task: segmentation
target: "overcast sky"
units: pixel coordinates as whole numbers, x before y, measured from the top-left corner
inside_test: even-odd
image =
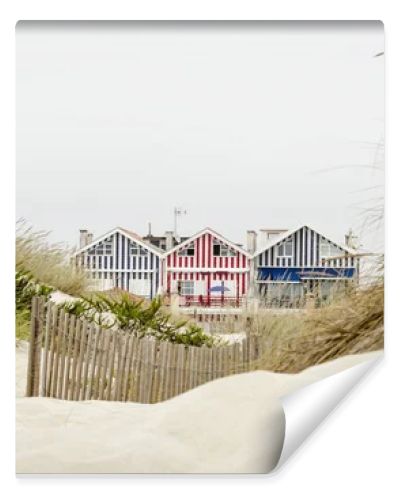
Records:
[[[374,206],[374,198],[382,195],[383,171],[367,167],[383,164],[376,146],[384,138],[384,57],[373,57],[384,50],[383,26],[379,23],[136,23],[64,23],[20,22],[17,26],[17,216],[25,218],[38,229],[52,230],[52,239],[77,245],[79,228],[86,228],[99,235],[118,225],[144,234],[150,220],[155,234],[173,228],[173,206],[184,206],[189,214],[179,219],[179,233],[190,235],[208,225],[233,240],[244,243],[246,229],[289,228],[306,222],[340,241],[350,226],[360,233],[363,208]],[[367,247],[377,247],[377,236],[364,232],[362,238]]]

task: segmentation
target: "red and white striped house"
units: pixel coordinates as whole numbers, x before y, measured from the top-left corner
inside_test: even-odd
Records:
[[[180,244],[171,249],[164,254],[164,285],[167,295],[176,294],[181,296],[181,305],[202,305],[239,304],[248,291],[250,275],[250,262],[251,256],[244,249],[230,241],[210,228],[205,228]]]

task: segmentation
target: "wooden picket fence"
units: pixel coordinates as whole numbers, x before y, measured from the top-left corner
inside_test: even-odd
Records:
[[[51,303],[44,303],[44,299],[35,297],[32,302],[31,321],[31,333],[28,366],[26,395],[50,397],[68,400],[92,400],[131,401],[143,403],[154,403],[168,399],[209,381],[251,369],[251,364],[261,353],[261,345],[256,337],[248,337],[241,343],[218,347],[204,347],[187,346],[147,338],[139,339],[130,333],[102,328],[95,324],[78,319]]]

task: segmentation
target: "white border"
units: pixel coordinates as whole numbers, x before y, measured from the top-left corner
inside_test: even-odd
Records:
[[[1,363],[1,456],[2,490],[6,498],[55,499],[90,496],[96,499],[154,495],[158,498],[252,498],[302,498],[324,500],[343,498],[397,498],[399,493],[398,470],[398,398],[392,399],[398,392],[399,341],[400,337],[397,312],[399,305],[399,267],[392,266],[400,248],[398,225],[398,216],[400,212],[399,181],[400,158],[399,153],[400,69],[399,65],[400,25],[396,2],[389,0],[338,0],[334,2],[283,0],[276,2],[249,0],[155,1],[55,0],[2,0],[0,16],[2,59],[2,75],[0,79],[1,167],[0,195],[3,233],[6,237],[6,258],[1,260]],[[51,478],[14,479],[14,414],[13,359],[9,354],[13,347],[13,298],[14,180],[14,26],[18,19],[282,19],[317,20],[380,19],[384,21],[386,34],[386,96],[388,104],[387,163],[387,178],[386,205],[387,209],[386,282],[387,287],[386,344],[385,362],[352,395],[351,402],[344,403],[281,472],[268,477],[161,477],[85,479]]]

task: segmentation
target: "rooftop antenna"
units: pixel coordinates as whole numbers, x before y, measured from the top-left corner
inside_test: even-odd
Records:
[[[178,235],[177,230],[177,222],[178,216],[187,215],[187,211],[181,207],[174,207],[174,235],[177,240]]]
[[[345,245],[356,250],[359,248],[358,239],[351,227],[345,236]]]

